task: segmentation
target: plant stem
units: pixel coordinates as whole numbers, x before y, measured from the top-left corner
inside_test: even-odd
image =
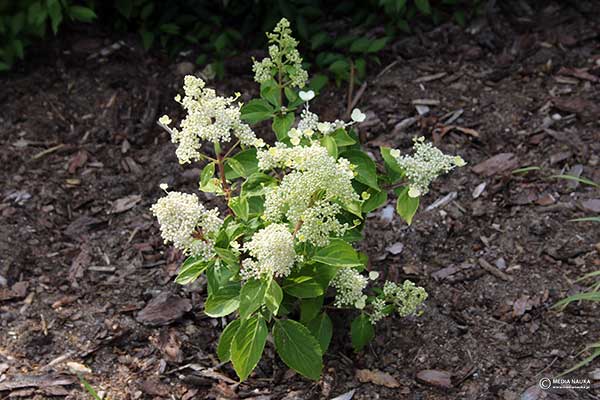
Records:
[[[240,143],[239,139],[238,141],[235,142],[231,148],[227,151],[223,157],[224,159],[228,157],[231,153]]]
[[[231,200],[231,190],[225,176],[225,172],[223,158],[221,154],[219,154],[218,153],[216,162],[218,169],[222,188],[226,196],[227,200],[227,204],[230,214],[234,211],[230,208],[229,204]]]

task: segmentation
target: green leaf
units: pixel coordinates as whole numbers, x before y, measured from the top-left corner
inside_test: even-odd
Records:
[[[255,196],[263,196],[266,192],[266,188],[275,184],[276,184],[277,180],[273,177],[264,173],[260,172],[255,172],[246,179],[241,188],[241,194],[248,197]]]
[[[351,325],[351,339],[354,350],[357,352],[361,351],[368,342],[372,340],[374,336],[374,329],[372,324],[371,324],[367,315],[362,312],[358,317],[354,319]]]
[[[59,0],[47,0],[46,5],[47,3],[47,9],[51,22],[52,31],[56,35],[59,27],[63,19],[63,15]]]
[[[224,363],[230,361],[231,357],[231,343],[241,324],[241,320],[237,319],[228,324],[223,331],[220,337],[219,342],[217,348],[217,354],[220,360],[220,361]]]
[[[430,15],[431,13],[431,7],[429,1],[430,0],[416,0],[414,1],[416,6],[422,13],[426,15]]]
[[[236,154],[235,156],[227,158],[225,161],[225,173],[226,179],[231,180],[241,177],[247,177],[258,171],[258,167],[257,152],[256,148],[250,148]],[[233,168],[232,163],[236,163],[236,169]]]
[[[317,297],[301,299],[300,302],[300,322],[306,325],[316,317],[319,313],[323,305],[324,300],[324,296],[322,295]]]
[[[240,110],[241,114],[241,119],[246,122],[252,124],[269,119],[274,115],[274,110],[273,106],[269,104],[266,100],[262,99],[253,99],[247,103],[242,106]]]
[[[271,280],[267,290],[265,294],[265,303],[267,307],[273,314],[273,315],[277,315],[280,306],[283,299],[283,292],[280,286],[275,280]]]
[[[291,320],[279,320],[275,322],[273,333],[273,337],[275,344],[276,351],[286,365],[309,379],[319,380],[323,365],[321,348],[318,341],[313,336],[308,329],[298,322]]]
[[[600,216],[597,216],[593,217],[584,217],[580,218],[572,219],[569,221],[576,222],[600,222]]]
[[[233,197],[229,200],[228,205],[230,209],[234,212],[236,216],[245,221],[249,218],[249,204],[247,198],[244,196],[236,196],[238,197]]]
[[[354,144],[357,142],[350,136],[349,136],[345,129],[341,128],[336,130],[329,136],[333,137],[338,147],[349,146]]]
[[[317,317],[312,320],[307,326],[309,330],[312,334],[318,341],[320,345],[323,354],[325,354],[330,344],[333,333],[333,325],[331,320],[327,313],[323,312]]]
[[[260,88],[260,94],[261,98],[267,101],[278,109],[280,107],[281,107],[279,95],[280,95],[279,88],[275,80],[271,79],[261,83]]]
[[[575,176],[571,175],[565,175],[554,175],[550,177],[555,178],[570,180],[585,184],[591,186],[598,188],[600,188],[600,184],[588,179]]]
[[[84,22],[90,22],[97,18],[96,13],[91,9],[86,7],[74,5],[69,7],[69,15],[72,19]]]
[[[208,164],[202,169],[200,176],[200,186],[203,187],[207,186],[212,178],[214,177],[215,171],[215,164],[216,163],[212,162]]]
[[[402,169],[399,165],[395,158],[390,154],[391,148],[380,146],[380,152],[384,161],[384,165],[386,169],[387,175],[391,183],[395,183],[404,177],[404,173]]]
[[[207,268],[212,262],[206,260],[203,256],[189,256],[184,262],[181,266],[177,276],[175,282],[182,285],[188,284],[196,280]]]
[[[171,23],[167,23],[160,25],[159,30],[169,35],[175,35],[179,34],[180,30],[180,28],[177,24]]]
[[[348,243],[341,239],[331,239],[330,244],[325,247],[318,249],[316,253],[313,257],[313,260],[329,265],[340,267],[350,267],[363,265],[359,258],[358,252]]]
[[[388,39],[389,38],[386,37],[377,39],[371,41],[367,50],[368,53],[373,53],[381,51],[385,46],[387,43]]]
[[[356,167],[355,171],[357,174],[354,179],[376,190],[380,190],[377,181],[376,165],[372,159],[365,153],[359,150],[349,150],[342,153],[341,157],[348,159]]]
[[[236,268],[239,264],[239,258],[231,250],[218,247],[215,247],[215,251],[219,259],[222,260],[226,264],[232,266],[236,266]]]
[[[240,300],[239,311],[241,320],[245,320],[263,305],[265,300],[266,284],[261,280],[253,279],[246,282],[242,287],[240,294]]]
[[[233,338],[231,345],[231,361],[240,381],[244,381],[254,369],[258,363],[262,355],[266,341],[268,332],[266,323],[262,317],[255,316],[242,322]]]
[[[556,303],[552,308],[558,308],[563,309],[573,302],[580,301],[587,301],[600,302],[600,292],[596,291],[590,292],[583,292],[575,294],[564,299]]]
[[[272,128],[276,135],[278,141],[282,141],[288,138],[288,133],[293,124],[295,119],[293,112],[289,112],[283,116],[277,115],[275,117],[272,124]]]
[[[232,286],[227,286],[213,294],[209,295],[205,303],[205,313],[209,316],[214,318],[221,317],[231,314],[238,309],[240,302],[239,295],[240,291],[238,286]]]
[[[410,225],[417,210],[419,205],[420,200],[418,196],[414,198],[408,195],[409,187],[404,187],[397,190],[398,197],[396,207],[398,214]]]
[[[371,44],[371,40],[369,38],[365,37],[360,37],[352,43],[349,50],[353,53],[366,53],[369,48]]]
[[[337,268],[328,265],[316,263],[317,264],[305,264],[298,270],[292,272],[282,283],[282,289],[290,295],[299,298],[310,298],[320,296],[324,294],[331,280],[337,271]]]
[[[308,87],[317,93],[319,93],[322,88],[326,86],[329,78],[326,75],[322,74],[317,74],[312,77],[312,78],[309,83]]]
[[[336,159],[337,159],[338,155],[338,148],[335,139],[330,136],[324,136],[320,141],[321,145],[327,149],[329,155]]]
[[[362,212],[366,214],[386,204],[388,197],[387,191],[373,192],[374,193],[369,192],[371,196],[363,203],[362,208]]]
[[[131,18],[131,13],[133,9],[133,1],[131,0],[116,0],[115,2],[115,6],[117,9],[117,11],[127,19]]]
[[[314,35],[313,35],[310,41],[310,45],[312,50],[316,50],[323,45],[331,41],[328,35],[324,32],[320,32]]]
[[[142,44],[145,50],[147,50],[151,48],[155,38],[155,34],[152,32],[146,30],[142,30],[141,29],[140,34],[142,40]]]

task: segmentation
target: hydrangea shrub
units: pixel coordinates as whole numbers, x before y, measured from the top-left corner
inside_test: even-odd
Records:
[[[402,317],[417,313],[428,293],[408,280],[400,284],[387,281],[380,287],[376,286],[378,271],[366,271],[367,256],[353,247],[352,243],[361,240],[366,215],[388,203],[388,188],[395,188],[398,214],[410,224],[419,204],[419,196],[426,194],[432,179],[465,163],[460,157],[447,156],[421,138],[416,140],[414,155],[402,155],[399,150],[381,147],[383,163],[379,166],[361,147],[352,125],[365,120],[365,114],[355,108],[349,121],[323,121],[308,107],[315,94],[306,88],[308,78],[287,20],[282,19],[269,37],[269,57],[254,63],[255,80],[260,84],[260,97],[241,105],[238,93],[232,97],[220,97],[199,78],[187,75],[184,82],[184,96],[175,97],[187,113],[177,128],[168,116],[161,117],[158,123],[170,133],[180,163],[202,162],[199,189],[222,197],[227,209],[221,214],[218,209],[206,209],[195,195],[169,191],[166,185],[161,185],[167,194],[151,208],[157,218],[164,241],[183,251],[188,257],[180,268],[176,282],[186,285],[205,273],[208,296],[204,304],[204,312],[211,317],[235,316],[222,333],[216,352],[223,362],[231,361],[241,381],[249,376],[259,362],[270,332],[277,353],[286,365],[308,378],[318,380],[321,374],[323,356],[332,340],[333,326],[327,311],[335,308],[354,309],[357,315],[350,325],[352,345],[359,352],[374,337],[374,326],[383,318],[396,313]],[[270,120],[277,140],[272,146],[256,136],[251,125]]]

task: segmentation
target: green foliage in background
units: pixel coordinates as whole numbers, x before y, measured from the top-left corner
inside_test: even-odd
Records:
[[[0,0],[0,70],[10,69],[16,60],[23,59],[26,47],[34,40],[46,37],[51,32],[56,35],[61,24],[67,20],[83,22],[91,22],[97,18],[104,26],[121,32],[136,31],[144,48],[164,48],[172,57],[184,51],[192,50],[197,64],[202,65],[210,64],[219,77],[224,75],[223,60],[241,48],[260,48],[264,43],[263,33],[272,29],[281,17],[285,17],[295,25],[298,36],[304,45],[303,52],[313,68],[324,72],[323,79],[330,76],[337,83],[354,79],[357,83],[365,78],[368,63],[379,63],[377,53],[394,38],[405,32],[410,32],[417,19],[427,22],[439,23],[451,19],[462,24],[481,9],[481,0],[376,0],[364,1],[348,0],[336,2],[321,0],[259,0],[248,2],[220,0],[176,0],[167,2],[152,0],[112,0],[102,2],[98,0],[79,1],[71,0]]]
[[[96,18],[96,14],[92,8],[74,1],[66,0],[0,0],[0,71],[9,70],[16,61],[24,58],[25,48],[31,44],[33,40],[46,37],[49,30],[56,35],[59,28],[65,20],[91,22]]]

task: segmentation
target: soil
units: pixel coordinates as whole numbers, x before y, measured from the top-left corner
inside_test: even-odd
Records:
[[[159,182],[181,191],[197,192],[198,166],[179,166],[168,136],[154,123],[161,114],[182,115],[173,99],[186,72],[199,72],[192,64],[144,53],[134,39],[115,37],[95,30],[69,32],[47,47],[35,49],[23,69],[1,77],[0,140],[0,397],[88,399],[73,371],[79,371],[91,385],[112,399],[327,399],[347,393],[346,399],[600,399],[598,361],[568,376],[591,380],[591,388],[542,391],[537,384],[542,377],[554,377],[585,358],[585,345],[600,341],[599,304],[585,303],[559,310],[551,308],[557,301],[586,287],[575,279],[600,267],[600,230],[597,224],[569,220],[599,213],[600,189],[549,177],[568,172],[600,182],[600,40],[598,3],[581,1],[579,9],[553,3],[534,16],[487,15],[463,29],[448,23],[429,32],[401,38],[382,56],[383,64],[370,66],[371,75],[357,104],[369,117],[359,128],[365,144],[375,155],[382,144],[408,150],[415,135],[433,138],[444,152],[460,154],[470,164],[438,180],[424,199],[416,219],[410,227],[393,216],[393,198],[384,210],[370,216],[362,247],[371,258],[371,269],[382,271],[381,279],[412,280],[426,288],[430,296],[422,316],[405,319],[392,318],[378,324],[376,340],[363,353],[353,354],[347,333],[349,314],[334,314],[336,329],[320,383],[308,381],[288,371],[269,345],[254,375],[239,385],[231,366],[218,364],[214,349],[226,319],[211,319],[203,314],[204,280],[182,287],[172,283],[182,255],[163,245],[149,208],[161,194]],[[222,93],[242,92],[246,100],[257,94],[251,77],[249,57],[239,56],[225,63],[230,72],[224,80],[209,82]],[[330,86],[318,97],[313,107],[327,120],[345,114],[345,87]],[[428,100],[429,113],[416,120],[415,100]],[[514,169],[533,166],[540,168],[513,174]],[[448,124],[448,113],[459,117]],[[154,308],[143,310],[153,298]],[[200,194],[207,203],[215,200]]]

